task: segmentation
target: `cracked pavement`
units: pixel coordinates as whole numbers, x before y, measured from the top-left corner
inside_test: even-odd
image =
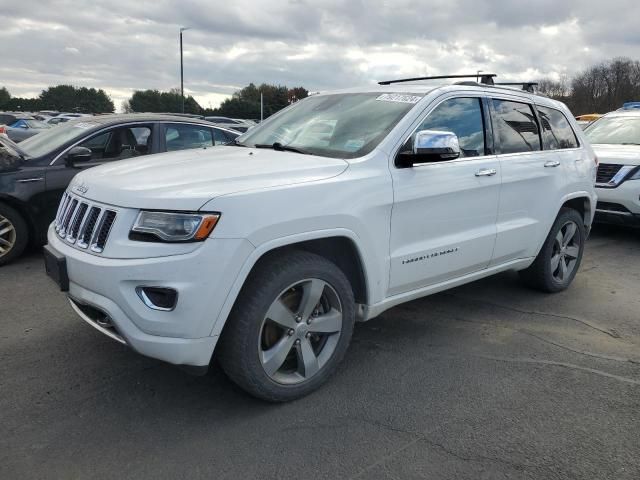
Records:
[[[0,478],[186,478],[247,479],[251,478],[482,479],[640,479],[640,231],[597,227],[588,243],[581,270],[570,290],[552,296],[525,289],[514,273],[506,273],[397,307],[374,320],[357,325],[350,350],[339,372],[319,391],[299,401],[282,405],[268,405],[247,396],[216,370],[206,377],[193,377],[176,368],[137,355],[82,323],[44,273],[39,251],[0,269]]]

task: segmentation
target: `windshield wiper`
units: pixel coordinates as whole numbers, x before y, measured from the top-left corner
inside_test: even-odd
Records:
[[[245,144],[237,141],[237,139],[232,139],[234,140],[226,145],[230,145],[243,147],[247,147],[249,146]]]
[[[279,142],[275,142],[272,144],[255,144],[254,147],[257,148],[269,148],[278,151],[288,151],[303,154],[309,155],[313,155],[313,153],[303,149],[297,147],[293,147],[288,145],[284,145]]]

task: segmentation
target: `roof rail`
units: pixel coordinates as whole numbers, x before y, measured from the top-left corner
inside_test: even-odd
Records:
[[[413,81],[426,80],[440,79],[461,78],[474,78],[479,79],[479,83],[490,85],[494,85],[493,77],[497,76],[496,74],[477,73],[473,74],[465,75],[460,74],[454,75],[429,76],[423,77],[418,77],[401,79],[382,81],[378,82],[379,85],[388,85],[396,83],[409,82]]]
[[[520,86],[524,92],[525,91],[526,91],[530,93],[535,93],[534,88],[534,87],[538,85],[538,82],[495,82],[495,85],[504,86]]]

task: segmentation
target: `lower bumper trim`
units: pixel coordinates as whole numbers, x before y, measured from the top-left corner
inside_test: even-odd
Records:
[[[109,327],[101,325],[99,319],[93,318],[85,312],[82,308],[82,304],[69,297],[69,301],[71,306],[76,313],[87,323],[102,333],[117,341],[122,344],[126,345],[127,344],[123,337],[117,333],[114,327]]]

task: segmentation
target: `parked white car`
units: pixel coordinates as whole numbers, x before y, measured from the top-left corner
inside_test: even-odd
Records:
[[[596,221],[606,223],[618,224],[630,226],[640,226],[640,109],[621,109],[607,114],[588,127],[584,132],[590,141],[599,160],[596,188],[598,199],[596,214]]]
[[[90,325],[144,355],[205,371],[214,353],[229,377],[252,395],[271,401],[286,401],[305,395],[321,385],[337,367],[347,350],[356,320],[367,321],[396,305],[506,270],[518,270],[530,285],[551,293],[568,288],[578,269],[595,208],[595,155],[564,104],[519,90],[469,82],[451,85],[400,82],[311,96],[281,111],[236,140],[236,145],[201,151],[172,152],[150,160],[136,158],[78,173],[62,200],[56,220],[49,229],[45,258],[48,272],[68,294],[73,309]]]

